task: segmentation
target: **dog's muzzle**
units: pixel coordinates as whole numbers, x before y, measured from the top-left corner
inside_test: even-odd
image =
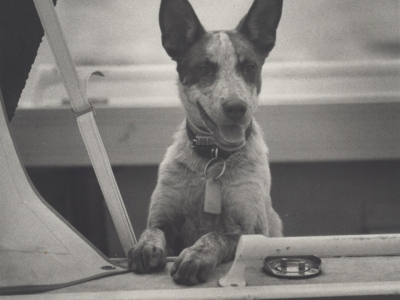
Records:
[[[225,100],[222,104],[222,109],[225,116],[235,123],[241,120],[245,115],[247,111],[247,103],[241,100]]]
[[[251,127],[251,122],[247,128],[242,124],[234,123],[227,125],[217,125],[208,115],[204,109],[199,102],[196,102],[200,114],[203,121],[205,125],[208,129],[213,137],[216,145],[220,148],[227,151],[234,151],[238,150],[244,146],[248,137],[247,134],[248,129]],[[243,103],[229,103],[222,107],[225,115],[232,120],[240,120],[245,115],[247,108]]]

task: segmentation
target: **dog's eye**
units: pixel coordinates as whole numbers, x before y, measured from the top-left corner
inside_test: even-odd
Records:
[[[243,69],[243,72],[246,74],[248,74],[252,72],[256,69],[256,66],[254,64],[250,63],[249,63],[245,65]]]
[[[199,69],[200,73],[205,76],[211,75],[213,71],[211,67],[209,66],[203,66],[205,65],[199,67]]]

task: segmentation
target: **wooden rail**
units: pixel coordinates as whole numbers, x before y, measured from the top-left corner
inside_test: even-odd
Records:
[[[334,63],[326,62],[266,63],[263,73],[263,87],[260,97],[260,107],[256,117],[264,130],[272,162],[344,161],[353,160],[395,160],[400,158],[400,61],[378,61],[374,62],[352,62]],[[97,79],[90,83],[88,93],[96,109],[98,125],[112,165],[141,165],[158,164],[162,159],[166,149],[172,142],[172,137],[178,125],[184,118],[184,113],[180,106],[176,85],[176,73],[173,65],[139,66],[120,67],[99,66],[95,68],[103,71],[106,77]],[[28,166],[89,166],[89,160],[85,152],[69,106],[65,104],[66,96],[55,69],[50,66],[43,66],[30,75],[31,79],[20,103],[20,108],[11,125],[24,162]]]

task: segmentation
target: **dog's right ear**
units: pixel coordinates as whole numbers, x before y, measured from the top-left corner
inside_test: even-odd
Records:
[[[281,16],[282,12],[283,0],[254,0],[253,4],[246,16],[242,19],[237,28],[238,32],[242,33],[262,54],[266,57],[275,45],[276,37],[276,32]]]
[[[162,34],[162,45],[170,57],[174,60],[176,60],[196,42],[205,32],[205,31],[193,9],[189,2],[186,0],[162,0],[161,3],[159,17],[159,21]]]

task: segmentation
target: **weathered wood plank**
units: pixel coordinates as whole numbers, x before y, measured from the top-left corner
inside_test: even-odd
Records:
[[[400,103],[387,103],[318,104],[296,105],[275,105],[261,106],[256,118],[263,127],[270,152],[270,159],[274,162],[335,161],[358,160],[383,160],[400,158]],[[184,118],[184,110],[174,107],[143,107],[113,108],[96,109],[98,126],[112,165],[131,165],[158,164],[162,159],[166,149],[172,142],[172,137],[178,125]],[[11,125],[16,143],[24,162],[28,166],[89,166],[89,159],[78,131],[73,114],[69,109],[35,109],[18,111]]]
[[[173,263],[168,263],[166,269],[159,273],[144,275],[138,275],[131,273],[97,280],[43,294],[36,295],[18,296],[22,299],[63,299],[180,299],[273,299],[318,298],[360,296],[387,295],[398,295],[400,289],[398,267],[399,257],[353,257],[351,258],[327,258],[323,260],[323,273],[319,276],[310,279],[292,280],[274,278],[267,275],[262,271],[261,261],[249,263],[246,274],[250,286],[231,288],[222,288],[217,286],[217,279],[226,272],[230,264],[223,264],[216,269],[207,282],[195,287],[188,287],[176,285],[168,273]],[[14,299],[10,296],[3,299]]]

